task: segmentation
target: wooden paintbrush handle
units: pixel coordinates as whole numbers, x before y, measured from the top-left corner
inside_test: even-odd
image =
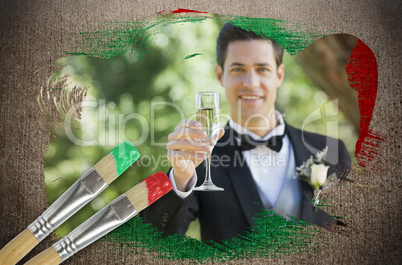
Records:
[[[14,265],[19,261],[37,245],[39,241],[32,233],[32,232],[27,228],[7,244],[4,248],[0,250],[0,264],[5,265]]]
[[[26,263],[24,264],[27,265],[56,265],[61,263],[63,261],[62,260],[59,255],[55,250],[53,247],[49,247],[49,248],[37,255]]]

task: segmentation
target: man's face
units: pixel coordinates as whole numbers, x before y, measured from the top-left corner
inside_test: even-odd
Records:
[[[243,41],[237,41],[229,43],[223,69],[217,64],[216,71],[217,78],[220,83],[225,89],[226,98],[230,108],[232,118],[235,122],[244,126],[256,123],[264,117],[271,118],[267,115],[274,115],[277,88],[281,85],[284,75],[284,64],[277,67],[274,52],[272,45],[265,40],[247,40]]]

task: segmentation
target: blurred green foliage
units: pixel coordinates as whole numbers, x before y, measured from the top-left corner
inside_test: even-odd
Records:
[[[65,66],[58,75],[68,74],[71,86],[86,87],[88,91],[82,110],[79,129],[58,135],[47,148],[45,155],[45,173],[48,198],[49,202],[54,201],[87,170],[103,157],[106,153],[125,140],[131,141],[138,149],[141,154],[141,158],[101,194],[55,231],[62,237],[122,193],[126,191],[143,179],[158,171],[166,172],[170,166],[166,156],[166,144],[168,135],[182,119],[191,117],[194,113],[195,93],[201,91],[216,91],[221,93],[221,113],[226,114],[222,119],[222,125],[227,122],[229,110],[223,95],[224,91],[215,79],[215,52],[216,38],[222,25],[221,21],[210,19],[196,22],[184,22],[157,26],[149,30],[125,52],[108,60],[85,56],[72,56],[61,59],[58,63]],[[319,113],[323,117],[308,124],[304,129],[344,139],[353,160],[355,144],[358,136],[353,134],[352,128],[344,120],[342,113],[337,113],[337,108],[322,91],[314,87],[291,56],[286,54],[284,60],[286,68],[285,80],[278,92],[277,109],[283,113],[286,121],[294,126],[301,128],[308,115],[312,113]],[[197,223],[192,223],[187,234],[199,239],[199,227]],[[337,126],[327,132],[327,122],[338,122]],[[335,115],[328,117],[324,114],[330,112]]]

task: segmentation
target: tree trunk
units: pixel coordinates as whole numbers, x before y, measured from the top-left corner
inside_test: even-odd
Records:
[[[360,115],[358,103],[357,92],[352,90],[349,84],[347,74],[345,68],[351,53],[357,43],[357,38],[351,35],[345,34],[335,34],[323,37],[318,40],[295,56],[296,61],[303,67],[306,73],[315,85],[325,92],[331,100],[335,99],[339,99],[339,108],[344,114],[348,122],[353,125],[355,133],[359,134]]]

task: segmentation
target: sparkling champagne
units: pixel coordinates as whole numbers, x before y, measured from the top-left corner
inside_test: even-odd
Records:
[[[219,129],[220,129],[219,125],[218,114],[219,114],[217,109],[215,108],[203,108],[197,110],[197,121],[199,121],[203,126],[207,134],[207,137],[210,141],[210,145],[214,146],[216,144],[217,138],[219,135]]]

